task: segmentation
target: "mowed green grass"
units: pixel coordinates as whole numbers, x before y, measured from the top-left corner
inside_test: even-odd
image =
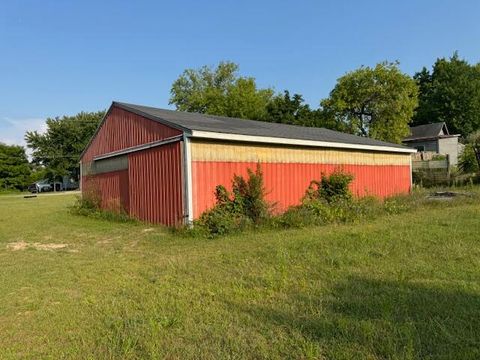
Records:
[[[297,230],[250,233],[211,240],[179,237],[159,227],[143,224],[118,223],[72,215],[66,209],[74,200],[74,196],[40,196],[35,199],[2,196],[0,203],[0,359],[57,359],[61,358],[92,359],[198,358],[207,359],[265,358],[385,359],[480,359],[480,203],[444,203],[410,213],[380,218],[368,224],[321,227]],[[52,244],[64,244],[64,248],[51,249]],[[14,245],[24,249],[13,250]]]

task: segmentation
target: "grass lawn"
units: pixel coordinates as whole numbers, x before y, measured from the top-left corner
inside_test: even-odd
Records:
[[[175,236],[161,228],[143,224],[117,223],[71,215],[66,211],[74,196],[43,196],[36,198],[0,197],[0,359],[57,359],[61,358],[100,359],[188,358],[217,359],[233,358],[420,359],[480,359],[480,204],[469,203],[442,204],[410,213],[382,218],[367,224],[319,227],[300,230],[265,231],[208,240]]]

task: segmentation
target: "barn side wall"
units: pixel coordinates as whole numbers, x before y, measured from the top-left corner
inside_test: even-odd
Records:
[[[268,145],[245,143],[211,142],[192,138],[191,148],[192,166],[193,218],[198,218],[202,212],[213,206],[215,202],[214,191],[216,185],[223,184],[230,190],[233,174],[247,175],[247,168],[255,169],[259,162],[263,171],[268,200],[275,203],[277,211],[282,211],[292,205],[298,204],[311,181],[320,178],[322,173],[330,173],[337,169],[341,169],[354,175],[354,180],[350,188],[356,196],[373,195],[382,198],[396,194],[408,193],[411,187],[410,168],[410,154],[344,150],[322,148]]]
[[[131,216],[144,221],[172,226],[181,224],[183,221],[184,207],[183,199],[182,142],[176,142],[170,144],[130,154],[129,157],[129,170],[128,170],[130,193],[129,201],[130,207],[129,212]]]
[[[99,201],[101,207],[110,211],[117,212],[124,212],[128,213],[129,209],[129,195],[128,174],[128,170],[120,170],[93,175],[84,176],[83,183],[82,195],[87,197],[95,201]]]

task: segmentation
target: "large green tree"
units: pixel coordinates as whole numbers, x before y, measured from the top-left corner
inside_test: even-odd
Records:
[[[25,150],[22,146],[8,145],[0,143],[0,190],[9,189],[16,189],[21,190],[25,189],[28,185],[29,178],[31,171]]]
[[[458,53],[454,53],[452,57],[437,59],[431,72],[424,68],[414,76],[419,86],[419,105],[413,120],[414,125],[445,121],[451,133],[460,133],[465,137],[469,134],[480,129],[480,64],[472,65],[463,59],[459,58]]]
[[[284,90],[284,93],[275,95],[267,105],[267,115],[264,121],[304,126],[317,127],[323,127],[338,130],[342,130],[341,125],[325,115],[320,109],[311,109],[309,105],[304,100],[302,95],[296,93],[291,96],[289,90]]]
[[[79,174],[79,157],[101,121],[105,113],[104,111],[97,112],[82,112],[73,116],[66,116],[46,119],[47,129],[43,134],[36,131],[26,133],[25,137],[28,147],[32,149],[32,163],[44,166],[50,178],[67,175],[71,176],[78,181]]]
[[[305,103],[302,95],[298,94],[291,96],[288,90],[285,90],[283,94],[278,94],[272,98],[267,107],[267,114],[266,121],[280,123],[302,125],[310,125],[315,123],[315,112],[310,109],[309,105]]]
[[[373,67],[362,67],[339,78],[329,97],[320,102],[325,116],[329,117],[333,123],[343,130],[354,134],[371,137],[376,139],[398,143],[409,133],[408,125],[418,104],[418,90],[415,81],[409,76],[401,72],[397,63],[382,62]]]
[[[204,66],[199,69],[186,69],[172,85],[170,103],[175,105],[177,110],[259,120],[264,120],[266,116],[266,107],[273,95],[273,89],[258,89],[254,77],[243,77],[238,74],[238,65],[231,62],[220,62],[216,68]]]

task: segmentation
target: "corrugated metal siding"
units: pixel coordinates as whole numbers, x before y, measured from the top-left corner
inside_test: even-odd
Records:
[[[116,107],[113,107],[99,131],[83,156],[82,161],[84,163],[91,162],[94,156],[103,154],[155,141],[182,134],[179,130],[166,126],[138,115]]]
[[[277,204],[276,211],[281,211],[292,205],[298,204],[311,181],[320,179],[322,172],[328,174],[339,168],[354,175],[351,190],[356,196],[371,195],[383,197],[410,192],[410,154],[404,154],[365,151],[316,148],[308,147],[218,142],[194,140],[192,144],[192,184],[194,217],[196,218],[204,211],[215,204],[214,189],[219,183],[230,189],[233,174],[247,176],[247,168],[255,169],[259,162],[263,171],[268,200]]]
[[[102,208],[112,211],[118,212],[121,211],[129,212],[129,181],[128,170],[122,170],[120,171],[116,171],[83,177],[83,196],[92,196],[100,200]]]
[[[348,165],[316,164],[288,163],[261,163],[267,195],[267,200],[276,203],[276,211],[282,211],[291,206],[299,203],[311,181],[320,179],[322,172],[328,174],[339,168],[354,175],[354,180],[351,186],[352,193],[357,196],[372,195],[384,198],[395,194],[408,193],[410,189],[410,167],[402,165]],[[194,218],[198,218],[201,213],[215,204],[214,190],[217,185],[223,184],[231,191],[231,182],[234,174],[247,176],[247,168],[256,169],[257,162],[202,162],[194,161],[192,165]]]
[[[129,154],[130,212],[131,216],[146,221],[168,225],[173,225],[180,224],[183,220],[183,216],[184,210],[182,196],[183,191],[182,172],[181,142],[178,142],[135,153]]]
[[[217,141],[214,142],[210,141],[192,139],[192,160],[199,161],[240,162],[291,163],[343,164],[360,165],[410,165],[410,154],[380,152],[376,151],[367,151],[312,147],[248,143],[237,143]]]

